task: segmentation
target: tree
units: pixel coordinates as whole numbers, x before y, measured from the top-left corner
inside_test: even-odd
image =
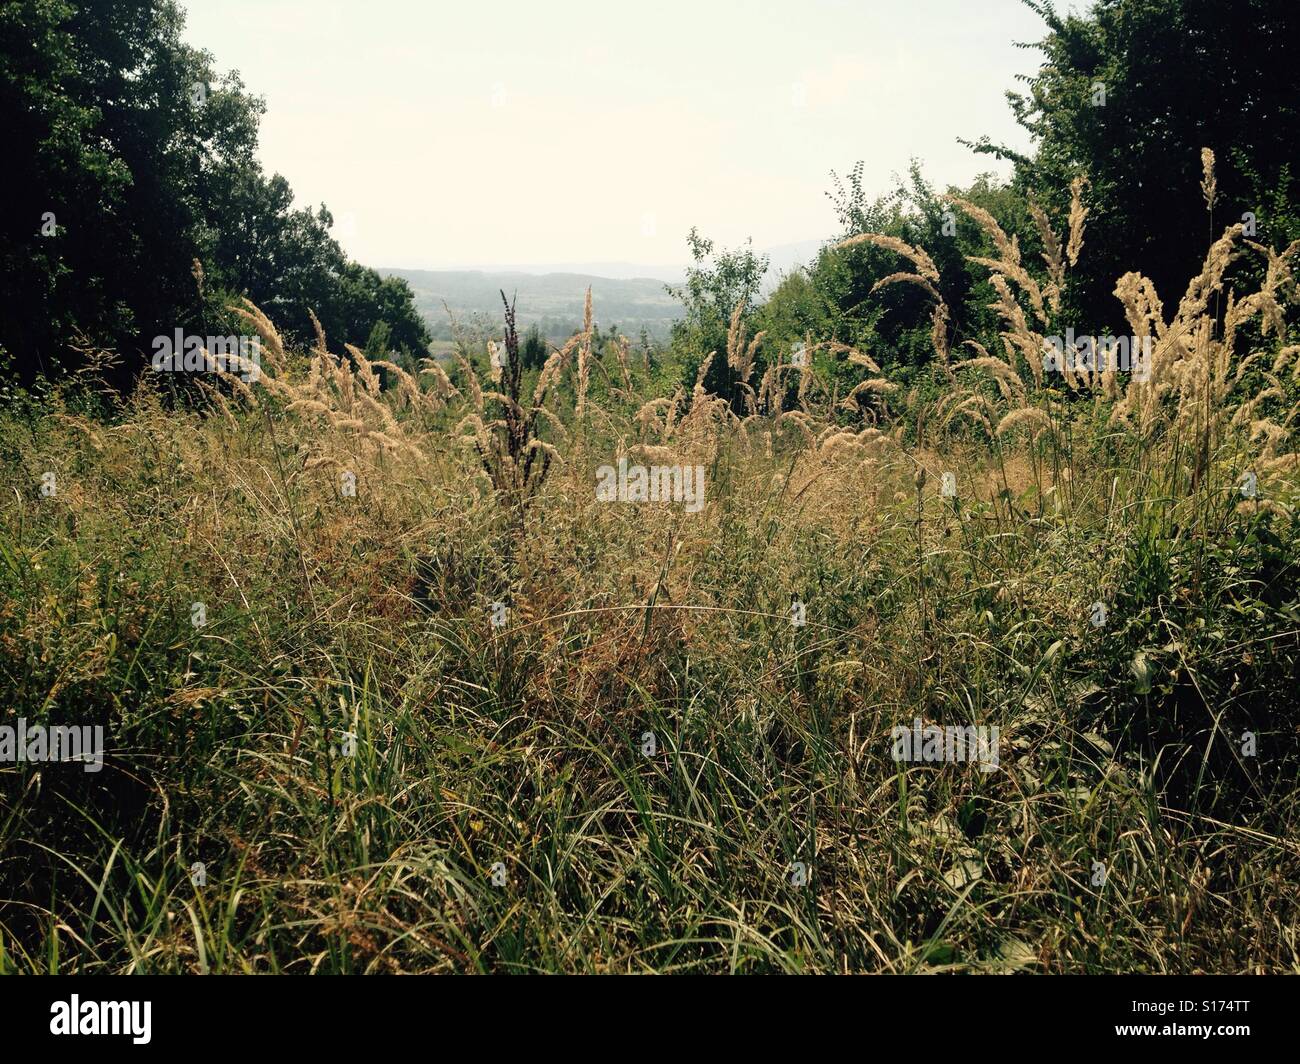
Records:
[[[870,355],[895,380],[905,384],[928,371],[936,356],[933,342],[932,299],[914,284],[880,284],[908,268],[895,251],[865,242],[842,249],[836,244],[867,232],[893,237],[927,252],[940,275],[936,287],[951,315],[947,324],[950,346],[996,330],[996,318],[989,305],[996,298],[985,269],[970,262],[970,256],[988,255],[987,238],[976,225],[951,206],[950,198],[957,195],[989,211],[1008,233],[1015,234],[1030,257],[1040,247],[1021,195],[984,174],[965,189],[951,188],[941,194],[923,176],[918,162],[912,161],[905,179],[885,195],[869,198],[862,183],[863,163],[856,164],[843,179],[833,174],[832,201],[839,224],[838,234],[806,270],[788,275],[769,298],[755,326],[767,332],[767,347],[784,347],[803,340],[806,333],[848,344]],[[862,376],[856,367],[818,355],[822,372],[840,376],[848,388]]]
[[[1034,152],[1026,156],[981,139],[975,149],[1015,161],[1017,188],[1063,211],[1073,176],[1084,173],[1090,182],[1088,232],[1078,281],[1067,294],[1080,323],[1093,333],[1119,321],[1120,308],[1112,293],[1117,277],[1132,269],[1146,274],[1166,298],[1182,292],[1189,277],[1198,272],[1211,239],[1249,212],[1255,215],[1257,238],[1281,248],[1300,235],[1294,174],[1300,131],[1300,4],[1287,0],[1100,0],[1086,15],[1060,15],[1050,0],[1023,0],[1045,20],[1044,63],[1024,93],[1008,93],[1017,121],[1034,136]],[[1217,156],[1217,201],[1208,218],[1200,192],[1202,148],[1211,148]]]
[[[548,356],[546,341],[538,324],[535,323],[528,328],[520,348],[520,355],[522,366],[525,371],[540,369],[544,364]]]
[[[292,192],[282,176],[266,177],[255,157],[262,101],[246,93],[237,73],[217,77],[211,56],[182,42],[183,17],[174,0],[11,0],[0,9],[0,134],[5,144],[9,208],[0,215],[0,281],[7,296],[0,312],[0,347],[10,351],[23,378],[56,373],[78,357],[68,343],[76,333],[128,355],[126,369],[138,369],[153,337],[179,328],[200,333],[219,315],[221,301],[246,294],[294,334],[309,336],[309,307],[332,326],[332,340],[363,344],[377,320],[389,323],[393,347],[421,350],[428,337],[405,284],[348,261],[331,235],[329,211],[294,210]],[[204,263],[204,284],[196,289],[193,262]]]
[[[685,317],[673,325],[671,343],[685,361],[688,387],[693,384],[698,367],[711,352],[715,355],[705,382],[708,391],[734,402],[739,399],[726,362],[727,337],[732,314],[738,306],[742,307],[742,321],[748,327],[751,323],[762,280],[769,266],[769,256],[756,254],[748,241],[740,250],[715,252],[715,245],[692,228],[687,238],[694,264],[687,269],[684,283],[679,286],[665,286],[670,295],[683,302]]]

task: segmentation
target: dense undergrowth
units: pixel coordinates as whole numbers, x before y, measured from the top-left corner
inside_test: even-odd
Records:
[[[684,389],[578,337],[537,373],[522,373],[512,333],[482,367],[429,365],[422,380],[359,353],[284,352],[269,321],[246,311],[267,344],[266,376],[254,386],[212,377],[202,403],[168,403],[148,378],[127,401],[71,390],[8,405],[0,437],[0,680],[5,718],[104,725],[106,765],[16,764],[0,767],[0,969],[61,972],[788,971],[1293,971],[1299,969],[1300,580],[1287,349],[1275,335],[1265,381],[1247,375],[1209,295],[1223,289],[1215,248],[1172,323],[1131,284],[1130,319],[1156,341],[1149,381],[1099,372],[1045,381],[1022,352],[1041,346],[1051,303],[1001,247],[1005,353],[954,364],[935,309],[940,402],[873,404],[891,389],[868,354],[825,343],[815,354],[862,367],[865,387],[847,398],[819,389],[817,367],[769,362],[761,387],[747,385],[762,343],[734,326],[725,356],[741,386],[736,404]],[[622,457],[702,465],[705,506],[597,502],[594,470]],[[895,762],[890,729],[916,721],[999,728],[999,766]]]

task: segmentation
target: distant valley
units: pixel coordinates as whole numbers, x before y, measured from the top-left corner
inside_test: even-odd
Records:
[[[380,275],[406,278],[414,293],[415,303],[438,341],[452,338],[447,307],[468,327],[475,315],[486,315],[490,325],[499,325],[501,306],[500,291],[517,298],[517,315],[521,329],[537,324],[549,339],[565,339],[581,326],[586,288],[591,287],[596,318],[603,330],[617,327],[622,334],[637,340],[643,328],[652,340],[664,342],[683,309],[665,290],[665,283],[680,283],[685,274],[685,266],[639,264],[622,262],[593,262],[567,265],[491,266],[475,269],[432,270],[379,268]],[[815,257],[823,242],[810,240],[761,249],[771,260],[763,290],[774,288],[784,274]]]
[[[468,328],[476,316],[486,317],[489,328],[499,325],[502,307],[500,292],[516,300],[517,319],[521,330],[536,324],[549,339],[563,339],[582,326],[585,292],[591,286],[596,320],[604,331],[615,327],[630,338],[638,339],[643,328],[652,340],[666,341],[673,322],[681,315],[681,305],[665,291],[665,281],[649,278],[622,279],[578,273],[545,273],[380,269],[380,274],[405,278],[413,290],[416,306],[425,318],[436,340],[452,337],[447,308]]]

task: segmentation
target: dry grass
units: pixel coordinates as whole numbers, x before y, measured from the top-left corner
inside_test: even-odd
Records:
[[[1283,307],[1294,295],[1291,255],[1267,253],[1267,283],[1244,298],[1223,291],[1238,229],[1217,241],[1170,321],[1148,281],[1130,273],[1116,287],[1134,330],[1155,343],[1153,375],[1144,383],[1088,370],[1047,378],[1040,355],[1085,225],[1079,184],[1066,232],[1044,236],[1046,281],[1035,280],[991,216],[958,203],[988,234],[1002,331],[950,366],[953,390],[911,423],[876,422],[871,398],[893,388],[868,353],[808,337],[807,351],[861,367],[861,381],[841,396],[821,368],[772,361],[736,315],[723,353],[744,395],[740,414],[703,386],[658,398],[623,346],[596,352],[588,326],[526,381],[515,343],[415,375],[354,350],[289,352],[256,307],[242,308],[269,353],[260,382],[211,377],[206,412],[167,409],[148,383],[108,419],[88,419],[67,406],[5,414],[5,475],[24,487],[0,503],[0,657],[10,708],[33,719],[102,720],[111,735],[103,774],[27,764],[2,770],[0,969],[98,971],[1107,971],[1298,970],[1297,632],[1294,450]],[[706,466],[705,509],[596,502],[593,468],[626,455]],[[894,762],[889,729],[914,720],[1001,728],[1001,768]],[[913,267],[893,277],[932,293],[937,355],[950,354],[934,263],[918,248],[871,236]],[[1243,471],[1259,473],[1255,499],[1235,493]],[[43,470],[58,472],[57,496],[37,492]],[[1240,754],[1242,732],[1258,736],[1260,756]],[[1103,630],[1089,622],[1095,600],[1110,610]],[[192,861],[208,865],[206,886],[190,883]],[[208,625],[189,623],[194,601],[206,603]]]

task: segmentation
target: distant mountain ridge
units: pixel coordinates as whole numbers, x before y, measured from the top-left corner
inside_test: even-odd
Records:
[[[454,264],[426,269],[421,272],[449,273],[518,274],[536,276],[555,274],[576,275],[618,280],[652,280],[664,283],[678,283],[685,278],[685,266],[678,264],[655,264],[620,261],[597,262],[535,263],[482,263]]]
[[[664,285],[680,283],[685,275],[685,266],[607,263],[548,264],[439,270],[379,268],[380,275],[405,278],[414,292],[416,305],[437,338],[449,338],[448,306],[459,319],[485,314],[491,323],[499,321],[501,308],[500,291],[516,297],[517,319],[523,329],[537,323],[549,338],[564,338],[581,326],[586,289],[591,286],[596,319],[604,329],[616,326],[625,335],[636,339],[643,328],[653,340],[666,340],[673,322],[682,316],[682,306],[668,294]],[[764,287],[770,291],[782,275],[814,258],[824,241],[806,241],[759,250],[771,259]]]
[[[548,337],[563,338],[582,325],[586,288],[592,288],[595,317],[603,329],[616,326],[624,334],[635,339],[644,328],[652,339],[666,340],[673,322],[681,316],[681,305],[666,292],[664,280],[649,278],[615,278],[575,272],[546,273],[380,269],[380,275],[402,277],[411,286],[417,306],[437,338],[450,336],[447,308],[465,321],[476,315],[485,315],[491,323],[499,322],[502,308],[500,292],[515,300],[518,324],[524,329],[536,323]]]

